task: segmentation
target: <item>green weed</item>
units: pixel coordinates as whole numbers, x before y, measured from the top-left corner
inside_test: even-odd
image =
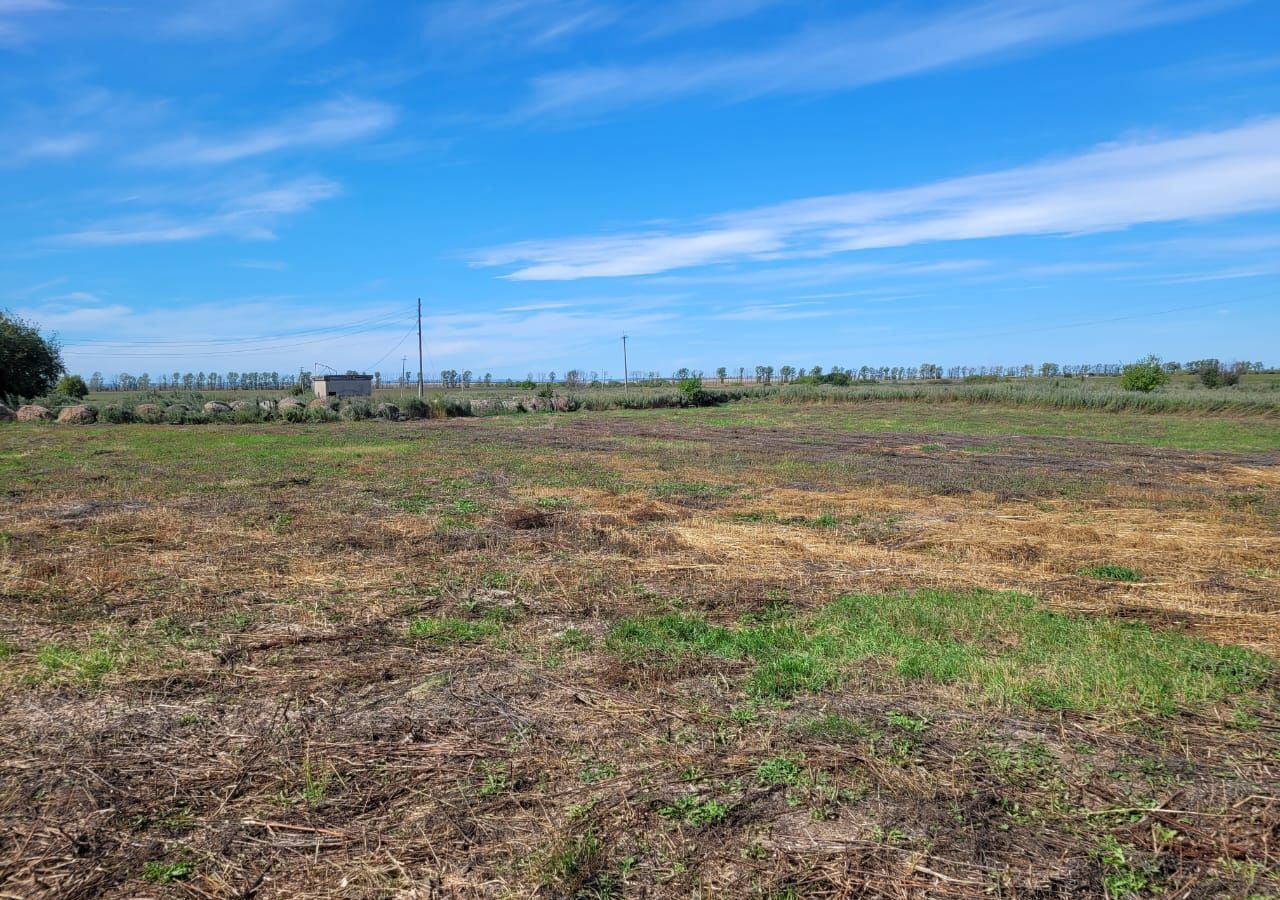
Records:
[[[1093,566],[1088,566],[1078,569],[1076,575],[1101,580],[1135,583],[1142,581],[1142,575],[1135,570],[1124,566],[1108,564]]]
[[[658,808],[659,816],[694,827],[698,827],[723,821],[728,813],[728,807],[713,799],[704,800],[695,795],[687,795],[678,798],[671,803]]]
[[[47,644],[37,649],[37,660],[48,677],[65,678],[95,686],[102,678],[116,670],[123,662],[123,653],[113,639],[95,635],[84,648],[62,643]]]
[[[142,879],[159,884],[167,884],[188,879],[195,873],[195,863],[188,861],[169,863],[157,860],[151,860],[144,863],[142,874]]]
[[[500,631],[500,626],[495,622],[488,620],[473,621],[454,617],[418,618],[409,625],[409,634],[413,637],[426,639],[440,645],[478,643]]]
[[[779,756],[761,761],[757,766],[755,772],[756,776],[761,782],[771,785],[795,785],[800,778],[803,771],[799,763],[787,757]]]

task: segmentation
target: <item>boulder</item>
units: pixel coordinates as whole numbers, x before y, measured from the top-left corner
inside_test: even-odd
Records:
[[[469,405],[472,413],[476,415],[487,413],[498,409],[498,401],[491,399],[476,399],[470,401]]]
[[[271,413],[275,411],[277,407],[276,401],[268,399],[263,399],[258,401],[258,408],[264,412]]]
[[[501,403],[501,407],[504,411],[513,412],[521,411],[521,402],[518,400],[503,400]]]
[[[536,397],[522,399],[520,406],[525,412],[534,412],[539,411],[545,408],[543,399]]]
[[[400,419],[400,410],[396,405],[384,402],[379,404],[374,413],[379,417],[394,421]]]
[[[312,409],[329,409],[329,403],[327,399],[318,397],[313,399],[306,404],[307,408]]]
[[[79,424],[83,425],[94,424],[97,419],[97,414],[94,408],[84,405],[76,405],[62,408],[58,413],[57,421],[66,424]]]
[[[566,412],[570,411],[570,407],[568,399],[563,397],[555,397],[550,400],[551,409],[558,412]]]
[[[246,400],[235,400],[229,404],[231,411],[240,412],[253,409],[255,405],[251,402]]]
[[[204,413],[209,414],[226,414],[232,412],[232,407],[227,403],[219,401],[209,401],[204,404],[202,408]]]
[[[18,410],[16,414],[17,421],[26,422],[48,420],[53,418],[52,413],[46,408],[42,406],[32,404],[21,406]]]
[[[152,403],[143,403],[137,405],[134,409],[135,416],[141,419],[149,419],[156,418],[163,414],[163,410],[159,405]]]
[[[0,421],[12,421],[16,419],[16,413],[4,404],[0,403]]]
[[[174,403],[166,407],[166,411],[174,411],[189,412],[190,408],[186,404],[180,403]]]
[[[278,409],[282,412],[289,409],[299,409],[304,408],[305,404],[297,398],[289,396],[280,400],[278,404]]]

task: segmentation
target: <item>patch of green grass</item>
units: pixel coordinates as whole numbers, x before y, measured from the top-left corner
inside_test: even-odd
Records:
[[[188,879],[195,871],[195,863],[188,861],[169,863],[157,860],[151,860],[144,863],[142,874],[142,879],[159,884],[167,884]]]
[[[578,651],[585,651],[590,649],[593,643],[590,635],[574,627],[568,627],[557,636],[557,644],[562,648]]]
[[[605,761],[592,759],[586,762],[579,771],[579,778],[585,784],[593,784],[613,778],[619,773],[619,769],[615,764]]]
[[[17,653],[19,648],[16,645],[5,640],[0,640],[0,659],[5,659]]]
[[[926,720],[915,718],[907,714],[897,711],[891,711],[886,714],[886,719],[889,724],[903,731],[914,733],[922,733],[928,730],[929,724]]]
[[[630,661],[668,664],[690,655],[746,660],[753,664],[744,685],[749,695],[780,699],[829,687],[855,663],[905,679],[967,685],[992,704],[1086,711],[1107,711],[1116,715],[1169,712],[1247,693],[1259,687],[1274,667],[1266,657],[1242,648],[1218,645],[1193,637],[1102,617],[1064,615],[1047,610],[1027,595],[984,591],[954,592],[924,590],[912,593],[847,596],[807,616],[785,622],[731,626],[712,625],[700,616],[676,614],[624,619],[610,630],[605,645]],[[893,724],[911,730],[910,717],[903,716]]]
[[[1113,835],[1105,835],[1098,854],[1103,868],[1103,879],[1108,897],[1117,899],[1137,896],[1147,890],[1151,885],[1151,879],[1139,866],[1135,865],[1130,851],[1116,840]]]
[[[454,617],[417,618],[409,625],[409,633],[412,637],[426,639],[441,645],[477,643],[497,633],[500,629],[499,623],[488,620],[473,621]]]
[[[658,813],[662,817],[694,827],[698,827],[723,821],[728,813],[728,806],[713,799],[704,800],[696,795],[685,795],[659,808]]]
[[[921,446],[921,451],[928,453],[940,451],[944,449],[943,445],[938,443],[928,443]]]
[[[757,766],[755,772],[757,778],[762,782],[769,785],[795,785],[799,780],[803,771],[799,763],[789,757],[778,756],[763,760]]]
[[[1142,575],[1135,570],[1124,566],[1109,564],[1094,566],[1088,566],[1078,569],[1076,574],[1081,576],[1101,580],[1134,583],[1142,581]]]
[[[737,486],[694,481],[674,480],[664,480],[650,485],[649,492],[654,496],[660,499],[710,499],[728,497],[737,491]]]
[[[535,876],[540,883],[546,887],[558,889],[556,896],[571,897],[576,896],[577,890],[590,880],[599,864],[604,852],[603,842],[593,828],[588,828],[569,835],[547,850],[534,855],[532,862]]]
[[[95,686],[104,677],[117,669],[124,661],[123,653],[113,639],[102,636],[94,636],[87,646],[79,647],[64,643],[52,643],[44,645],[37,650],[36,658],[46,676],[53,678],[64,678]]]

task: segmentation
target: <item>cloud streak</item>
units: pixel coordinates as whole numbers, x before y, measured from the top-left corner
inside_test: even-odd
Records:
[[[983,3],[959,5],[922,17],[866,15],[803,30],[769,48],[660,59],[637,64],[581,67],[543,75],[532,81],[532,97],[514,114],[517,120],[555,116],[596,115],[627,107],[702,95],[737,101],[765,95],[847,90],[1021,51],[1076,42],[1195,17],[1228,5],[1229,0],[1187,0],[1173,3],[1143,0],[991,0]]]
[[[1231,216],[1280,208],[1280,116],[1232,128],[1172,138],[1105,145],[1078,156],[974,176],[943,180],[908,189],[828,195],[721,215],[672,229],[519,243],[478,252],[472,262],[478,267],[512,267],[506,279],[535,281],[649,275],[678,269],[723,263],[826,256],[848,252],[932,243],[1019,236],[1070,235],[1123,229],[1142,224]]]
[[[383,103],[353,98],[339,98],[332,101],[295,112],[273,123],[228,136],[189,136],[157,145],[135,156],[132,161],[140,164],[178,167],[227,164],[286,150],[333,146],[369,137],[390,127],[396,120],[396,110]]]
[[[281,219],[304,212],[320,202],[337,196],[342,190],[337,182],[318,177],[309,177],[270,186],[225,200],[217,210],[195,215],[179,215],[162,212],[106,220],[81,230],[62,234],[50,239],[54,243],[64,245],[102,247],[184,242],[221,236],[250,240],[269,240],[275,237],[275,228]]]

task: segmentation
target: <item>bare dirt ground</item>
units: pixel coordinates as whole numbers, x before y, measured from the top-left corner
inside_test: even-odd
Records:
[[[1280,895],[1280,711],[1273,660],[1280,657],[1280,461],[1274,455],[1176,451],[1075,439],[704,426],[666,418],[575,415],[522,420],[187,428],[3,429],[0,518],[0,896],[27,897],[1065,897],[1102,896],[1259,897]],[[729,627],[814,616],[842,594],[980,588],[1028,593],[1056,612],[1109,617],[1256,651],[1240,664],[1261,675],[1233,694],[1164,710],[1051,707],[994,701],[974,684],[908,676],[878,655],[848,666],[825,688],[774,698],[751,693],[749,657],[699,652],[624,653],[619,624],[653,614],[695,616]],[[1132,568],[1141,580],[1120,582],[1079,574],[1102,564]]]

